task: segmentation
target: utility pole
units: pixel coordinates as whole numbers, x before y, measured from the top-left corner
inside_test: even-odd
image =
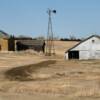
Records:
[[[52,26],[52,18],[51,17],[52,13],[56,14],[56,10],[47,9],[49,10],[47,12],[49,16],[48,23],[48,29],[47,36],[46,49],[46,55],[48,56],[55,55],[54,41],[53,33]]]

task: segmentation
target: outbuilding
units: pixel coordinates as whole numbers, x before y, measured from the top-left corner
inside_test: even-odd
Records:
[[[97,35],[93,35],[89,37],[80,42],[73,47],[68,50],[65,52],[65,56],[66,60],[71,59],[87,60],[90,59],[100,59],[100,36]]]
[[[39,40],[35,39],[37,40],[31,39],[22,39],[24,40],[19,39],[17,40],[16,41],[16,47],[15,47],[17,51],[26,50],[28,49],[32,49],[38,52],[42,51],[44,54],[45,50],[45,41],[43,40]]]
[[[9,51],[14,51],[14,41],[13,37],[10,36],[5,32],[1,30],[0,31],[0,51],[4,52]]]

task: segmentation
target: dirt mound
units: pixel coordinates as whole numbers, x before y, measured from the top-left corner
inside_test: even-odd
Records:
[[[13,80],[24,81],[28,81],[40,78],[46,78],[46,76],[44,75],[41,76],[41,75],[36,76],[38,75],[33,76],[35,75],[31,75],[37,72],[36,71],[44,67],[47,67],[52,64],[55,64],[57,62],[54,60],[47,60],[49,61],[44,61],[37,64],[27,65],[29,66],[24,66],[13,68],[9,70],[8,69],[5,73],[5,77],[8,79]]]

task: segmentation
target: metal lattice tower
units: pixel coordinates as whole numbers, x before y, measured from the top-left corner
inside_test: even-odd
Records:
[[[56,13],[56,10],[47,9],[49,10],[47,12],[49,16],[48,25],[47,39],[46,48],[46,55],[48,56],[55,55],[54,41],[53,33],[52,26],[52,21],[51,17],[52,13]]]

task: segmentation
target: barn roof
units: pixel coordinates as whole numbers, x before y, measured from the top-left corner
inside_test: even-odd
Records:
[[[19,40],[17,41],[21,43],[21,44],[31,46],[29,45],[34,46],[41,46],[46,42],[43,40]]]
[[[9,35],[5,32],[1,30],[0,31],[0,38],[9,38]]]
[[[92,35],[87,38],[81,41],[77,44],[71,48],[66,51],[65,53],[66,53],[79,45],[84,42],[88,40],[93,37],[96,37],[100,39],[100,36],[98,35]]]

